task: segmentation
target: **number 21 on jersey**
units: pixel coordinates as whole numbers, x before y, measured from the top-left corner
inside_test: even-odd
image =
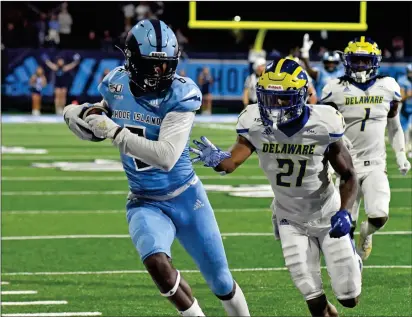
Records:
[[[285,168],[286,168],[286,172],[278,173],[276,176],[276,183],[278,186],[287,187],[291,187],[292,183],[290,182],[286,182],[282,180],[282,177],[287,177],[292,175],[294,171],[295,166],[295,162],[293,160],[289,159],[277,159],[278,164],[280,169]],[[298,175],[293,185],[297,187],[298,187],[302,186],[303,178],[305,174],[306,168],[307,160],[300,160],[298,161],[300,166]]]

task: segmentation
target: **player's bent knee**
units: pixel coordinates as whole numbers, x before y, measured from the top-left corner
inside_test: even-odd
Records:
[[[157,280],[157,278],[161,278],[168,284],[173,284],[176,277],[172,277],[175,270],[170,263],[169,259],[165,253],[157,253],[149,256],[143,262],[147,270],[151,276]]]
[[[359,296],[356,296],[358,297],[342,300],[338,300],[342,306],[349,308],[353,308],[356,307],[359,301]]]
[[[217,271],[219,272],[214,272],[212,276],[206,278],[209,285],[212,291],[217,297],[224,296],[224,297],[229,296],[232,292],[234,288],[234,281],[232,276],[228,268],[224,269],[221,269]]]
[[[381,228],[385,225],[388,220],[388,216],[381,216],[383,217],[368,218],[368,222],[370,223],[377,228]]]

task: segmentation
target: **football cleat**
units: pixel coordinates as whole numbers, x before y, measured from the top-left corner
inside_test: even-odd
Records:
[[[372,236],[371,234],[367,235],[367,222],[365,221],[361,224],[360,228],[360,232],[358,241],[357,246],[357,252],[363,261],[364,261],[369,257],[372,250]]]

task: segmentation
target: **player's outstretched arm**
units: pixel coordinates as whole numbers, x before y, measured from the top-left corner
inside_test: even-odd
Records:
[[[239,135],[238,136],[237,141],[228,152],[222,151],[208,140],[207,138],[201,136],[201,141],[193,140],[198,149],[191,148],[190,151],[198,155],[194,158],[192,160],[193,163],[200,161],[203,162],[206,167],[213,167],[216,172],[231,173],[247,159],[252,154],[255,149],[251,143],[245,138]]]
[[[314,42],[309,39],[309,34],[305,34],[303,40],[303,44],[301,50],[301,59],[303,62],[306,70],[309,75],[315,80],[317,80],[318,76],[318,72],[317,70],[312,68],[309,61],[309,53],[313,43]]]
[[[329,233],[332,238],[340,238],[350,233],[352,222],[351,216],[348,210],[352,207],[358,192],[358,183],[355,170],[354,169],[351,157],[342,140],[330,144],[328,152],[326,155],[334,170],[340,175],[341,179],[340,189],[341,203],[340,209],[336,213],[331,219],[331,229]]]
[[[389,141],[396,155],[396,160],[401,174],[406,175],[410,169],[411,165],[407,159],[405,150],[406,148],[404,134],[400,122],[399,114],[398,112],[399,102],[393,101],[391,104],[391,108],[388,114],[387,123],[388,135]]]

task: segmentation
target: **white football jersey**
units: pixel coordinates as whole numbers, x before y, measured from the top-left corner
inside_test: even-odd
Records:
[[[256,149],[260,162],[260,166],[264,171],[270,183],[276,198],[276,216],[297,221],[308,221],[321,218],[324,214],[329,214],[338,210],[340,201],[339,195],[333,185],[328,169],[327,160],[324,155],[330,144],[337,141],[343,136],[345,123],[341,114],[332,107],[323,105],[307,105],[309,117],[305,125],[296,128],[296,132],[289,137],[280,130],[275,130],[262,124],[258,104],[251,104],[240,114],[237,125],[237,133],[247,139]]]
[[[322,102],[326,103],[331,102],[335,103],[344,117],[346,124],[345,136],[347,136],[354,147],[350,150],[357,171],[373,168],[374,165],[386,165],[385,129],[387,124],[387,116],[391,106],[391,101],[401,101],[400,88],[396,81],[391,77],[378,78],[378,80],[364,91],[349,82],[339,84],[340,79],[334,79],[325,86],[322,92]]]

